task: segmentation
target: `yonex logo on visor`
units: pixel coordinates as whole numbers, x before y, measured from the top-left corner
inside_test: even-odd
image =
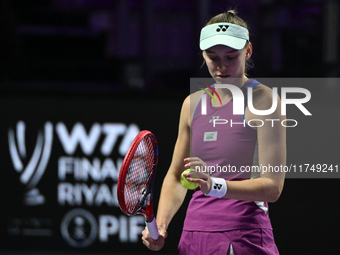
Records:
[[[249,40],[249,33],[247,29],[241,26],[235,24],[222,22],[223,23],[216,23],[209,25],[205,26],[201,31],[200,40],[200,46],[201,50],[205,50],[216,45],[223,45],[239,50],[243,48]]]
[[[224,25],[219,25],[219,28],[216,29],[216,32],[221,32],[219,31],[225,32],[228,28],[230,26]]]

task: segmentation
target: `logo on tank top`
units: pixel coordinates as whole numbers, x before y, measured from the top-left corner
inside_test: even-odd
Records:
[[[205,132],[204,135],[204,142],[211,141],[217,141],[217,131],[212,131],[214,132]]]
[[[209,123],[211,123],[215,120],[219,119],[220,116],[212,116],[212,119],[209,120]]]

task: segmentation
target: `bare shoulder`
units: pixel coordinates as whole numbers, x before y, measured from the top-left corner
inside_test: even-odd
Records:
[[[253,91],[255,97],[259,96],[260,97],[264,96],[265,97],[270,97],[271,99],[273,90],[269,87],[263,84],[259,84],[259,85],[255,87],[254,92]]]
[[[190,104],[192,108],[196,108],[196,107],[201,99],[202,96],[204,92],[201,90],[199,91],[197,91],[191,94],[190,94],[189,98],[190,96],[189,102],[190,100]]]
[[[192,120],[197,107],[199,103],[204,92],[201,90],[196,92],[195,92],[190,95],[190,124]]]
[[[181,117],[188,120],[189,125],[190,125],[193,115],[200,100],[202,95],[205,92],[201,91],[197,91],[187,96],[184,101],[182,106],[182,110]]]
[[[253,103],[255,108],[260,110],[265,109],[267,109],[271,107],[273,103],[273,99],[278,99],[277,103],[279,103],[279,96],[277,94],[273,94],[273,89],[265,85],[261,84],[260,84],[254,89],[253,94]]]
[[[183,103],[182,109],[188,111],[190,111],[195,110],[200,100],[203,93],[203,91],[198,91],[191,94],[186,97]]]

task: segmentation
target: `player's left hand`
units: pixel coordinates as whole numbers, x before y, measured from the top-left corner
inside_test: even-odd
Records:
[[[212,183],[209,173],[208,171],[207,173],[207,165],[204,161],[197,157],[190,157],[184,159],[185,164],[185,168],[190,168],[196,171],[184,173],[183,176],[190,182],[196,183],[199,184],[202,191],[205,194],[209,193]]]
[[[158,225],[159,237],[157,240],[153,240],[150,236],[147,227],[142,231],[142,236],[143,244],[151,250],[156,251],[158,251],[162,249],[165,243],[165,240],[167,236],[167,230],[163,227]]]

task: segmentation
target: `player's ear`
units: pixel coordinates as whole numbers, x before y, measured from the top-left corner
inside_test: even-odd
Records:
[[[202,51],[202,55],[205,63],[207,56],[205,51]]]
[[[200,68],[202,68],[206,63],[206,55],[205,51],[202,51],[203,62]]]
[[[248,45],[246,47],[246,60],[250,59],[250,58],[252,54],[252,46],[251,42],[248,42]]]

